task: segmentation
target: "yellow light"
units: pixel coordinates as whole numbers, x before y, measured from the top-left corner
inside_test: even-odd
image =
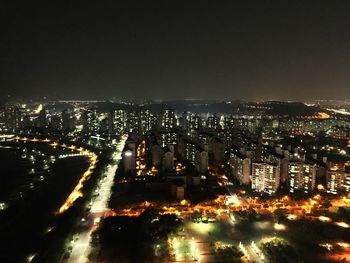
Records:
[[[333,247],[331,244],[327,243],[322,243],[318,245],[321,245],[319,246],[326,248],[329,252]]]
[[[286,230],[286,226],[282,224],[275,223],[274,226],[275,230]]]
[[[43,105],[41,104],[39,104],[37,108],[37,109],[34,110],[35,115],[36,114],[38,114],[42,111],[40,110],[43,110]]]
[[[92,171],[95,167],[95,165],[97,161],[97,156],[94,154],[90,159],[90,164],[89,168],[85,171],[77,184],[74,189],[63,204],[59,209],[57,213],[60,214],[64,212],[70,208],[78,198],[83,196],[82,192],[81,191],[85,182],[86,181],[87,181],[92,173]],[[90,153],[89,151],[85,150],[86,151]]]
[[[317,119],[329,119],[330,117],[330,115],[324,112],[316,112],[314,116],[313,117]]]
[[[318,194],[314,196],[314,199],[318,199],[316,200],[320,199],[321,196]]]
[[[51,143],[53,144],[49,144],[53,147],[59,146],[58,145],[58,143],[56,142]]]
[[[184,199],[180,201],[180,205],[184,206],[187,205],[188,205],[188,201]]]
[[[319,216],[319,220],[323,222],[329,222],[332,220],[328,217],[324,216]]]
[[[71,207],[73,204],[78,198],[83,196],[82,191],[81,191],[83,187],[85,181],[89,179],[90,175],[92,174],[92,170],[94,169],[97,162],[97,155],[81,147],[78,150],[77,147],[73,145],[72,145],[68,147],[67,148],[78,151],[89,156],[90,158],[90,164],[87,170],[85,171],[75,187],[71,193],[67,198],[65,201],[58,210],[57,212],[58,214],[62,213]],[[36,139],[38,138],[29,139],[25,137],[18,137],[17,135],[18,140],[26,141],[29,140],[33,142],[51,142],[51,140],[47,139]],[[54,141],[49,145],[56,149],[56,146],[60,146],[63,148],[67,147],[63,144],[64,145],[60,145],[56,142]]]
[[[336,222],[336,226],[337,225],[344,228],[349,228],[350,227],[349,224],[348,224],[344,222]]]
[[[350,245],[349,243],[341,242],[339,242],[336,244],[344,248],[348,248]]]
[[[283,198],[283,201],[289,201],[289,196],[285,195]]]

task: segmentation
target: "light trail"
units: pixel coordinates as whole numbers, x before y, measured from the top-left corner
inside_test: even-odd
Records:
[[[91,249],[90,245],[91,241],[92,233],[98,226],[100,223],[100,218],[109,212],[108,203],[111,193],[112,188],[114,181],[115,174],[122,156],[122,151],[124,147],[127,136],[123,136],[121,140],[118,144],[114,153],[112,157],[113,160],[111,164],[109,164],[99,187],[98,190],[99,195],[89,203],[92,203],[90,211],[87,217],[93,219],[93,223],[88,229],[84,231],[79,233],[77,240],[73,244],[72,251],[69,258],[67,262],[70,263],[83,263],[88,262],[88,256]]]
[[[91,154],[90,159],[90,163],[89,168],[85,171],[75,187],[71,193],[66,200],[59,209],[57,213],[60,214],[64,212],[70,208],[78,198],[83,196],[82,189],[84,185],[84,184],[90,177],[97,161],[97,157],[95,154]]]
[[[67,147],[65,145],[61,145],[62,148],[67,148],[73,150],[75,150],[82,154],[90,156],[89,157],[89,166],[87,170],[85,171],[75,187],[66,200],[61,206],[58,211],[57,214],[61,214],[63,213],[71,207],[78,198],[83,196],[82,189],[84,185],[84,184],[90,177],[95,167],[98,160],[97,159],[97,155],[83,148],[78,148],[78,150],[75,146],[71,146]]]

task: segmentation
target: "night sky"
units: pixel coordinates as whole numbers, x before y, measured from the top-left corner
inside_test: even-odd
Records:
[[[236,1],[166,0],[120,1],[116,0],[104,1],[27,1],[5,0],[0,2],[0,55],[1,75],[0,79],[1,99],[9,95],[13,98],[38,99],[46,96],[50,99],[106,99],[115,98],[176,99],[192,98],[215,99],[243,99],[256,100],[271,99],[292,100],[315,99],[350,99],[350,1],[345,0],[313,1],[300,0],[288,1]]]

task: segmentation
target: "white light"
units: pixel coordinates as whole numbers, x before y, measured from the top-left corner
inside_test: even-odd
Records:
[[[297,216],[293,214],[290,214],[286,217],[290,220],[294,220],[297,219]]]
[[[128,151],[123,154],[126,156],[132,156],[132,152],[130,151]]]
[[[28,263],[32,262],[34,258],[36,255],[37,254],[32,254],[27,257],[27,261]]]
[[[6,203],[0,203],[0,211],[3,210],[5,210],[7,207]]]

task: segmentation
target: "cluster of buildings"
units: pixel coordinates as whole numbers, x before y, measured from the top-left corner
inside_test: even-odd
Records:
[[[350,162],[338,161],[336,162],[328,161],[327,157],[317,158],[317,154],[313,154],[307,155],[305,152],[299,151],[299,147],[294,149],[282,149],[279,147],[274,147],[263,145],[260,150],[248,151],[241,147],[240,149],[235,148],[231,149],[230,154],[229,162],[232,172],[238,181],[243,185],[251,185],[252,191],[262,194],[273,195],[281,188],[292,194],[298,193],[307,194],[311,193],[315,190],[323,190],[330,194],[350,193]]]
[[[306,160],[304,155],[296,153],[291,153],[288,149],[283,150],[279,147],[274,148],[267,146],[261,146],[260,155],[255,152],[246,151],[242,148],[239,150],[231,149],[229,163],[233,173],[238,181],[243,185],[251,185],[252,191],[262,194],[273,195],[281,188],[283,188],[292,194],[295,193],[300,193],[307,194],[315,190],[317,175],[321,176],[325,174],[325,168],[327,164],[314,159]]]
[[[105,139],[124,133],[130,134],[123,156],[124,173],[140,176],[161,174],[173,179],[175,185],[181,189],[181,182],[199,184],[200,180],[217,167],[228,167],[228,171],[240,184],[250,186],[255,193],[272,195],[281,189],[290,193],[312,193],[319,183],[323,184],[327,192],[333,194],[343,191],[350,192],[350,176],[346,165],[336,168],[324,159],[319,160],[289,146],[277,147],[263,143],[263,138],[275,134],[277,139],[287,135],[307,135],[312,136],[321,132],[333,139],[350,140],[350,129],[345,120],[322,115],[309,118],[288,118],[281,116],[230,114],[216,114],[184,112],[180,113],[172,109],[163,108],[157,111],[143,106],[125,105],[118,107],[101,107],[88,102],[77,102],[72,104],[56,103],[41,105],[11,104],[0,109],[0,132],[5,133],[26,133],[41,132],[90,136]],[[191,174],[191,178],[184,176],[184,171]],[[270,144],[275,140],[270,137]]]
[[[331,194],[337,194],[340,192],[350,192],[350,163],[348,162],[344,164],[336,164],[332,166],[328,172],[327,177],[327,192]]]
[[[0,109],[0,131],[6,133],[17,133],[24,132],[28,133],[44,129],[51,132],[66,132],[75,130],[80,124],[79,120],[80,114],[79,112],[69,108],[57,109],[51,107],[47,109],[41,104],[32,105],[22,104],[11,104]]]

